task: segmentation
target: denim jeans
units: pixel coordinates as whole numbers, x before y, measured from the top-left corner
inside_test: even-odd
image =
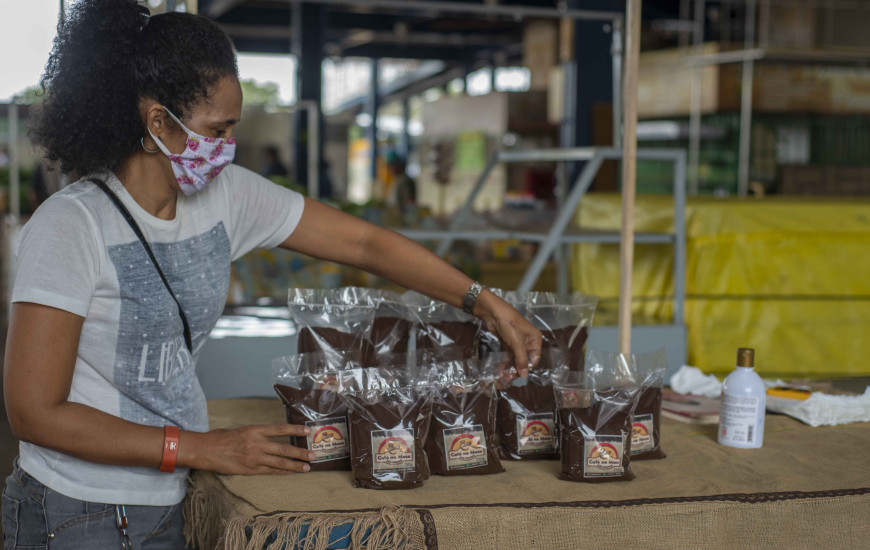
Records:
[[[64,496],[48,488],[20,468],[16,459],[13,473],[6,479],[6,487],[2,494],[3,550],[57,549],[64,550],[120,549],[122,544],[121,532],[117,526],[117,506],[110,504],[86,502]],[[132,542],[134,550],[176,550],[185,548],[182,535],[183,523],[180,504],[172,506],[125,506],[128,523],[127,533]]]

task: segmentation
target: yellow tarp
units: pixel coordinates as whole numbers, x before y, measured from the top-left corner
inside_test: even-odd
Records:
[[[863,199],[803,199],[771,197],[763,199],[691,199],[687,206],[687,240],[686,323],[688,327],[689,362],[708,372],[723,374],[732,370],[737,346],[755,347],[759,373],[765,376],[870,375],[870,201]],[[662,323],[672,320],[673,256],[670,245],[638,245],[635,254],[633,311],[638,318]],[[574,289],[602,297],[603,312],[596,322],[616,322],[612,315],[618,294],[618,247],[614,245],[576,245],[573,261]],[[584,227],[619,230],[620,196],[590,193],[583,201],[577,215]],[[639,196],[636,208],[636,231],[671,231],[673,227],[672,199],[668,196]]]

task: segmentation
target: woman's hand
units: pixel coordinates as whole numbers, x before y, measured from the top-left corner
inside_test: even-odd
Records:
[[[179,466],[212,471],[223,474],[279,474],[307,472],[310,468],[306,461],[314,460],[315,454],[307,450],[271,440],[275,437],[304,436],[310,434],[310,428],[298,425],[282,424],[256,425],[233,429],[219,429],[204,433],[183,431],[180,435],[178,461]]]
[[[519,376],[526,376],[529,369],[533,368],[540,362],[542,342],[542,333],[524,318],[510,305],[487,290],[483,290],[479,296],[473,313],[483,320],[490,331],[498,335],[511,351],[515,360],[515,367]]]

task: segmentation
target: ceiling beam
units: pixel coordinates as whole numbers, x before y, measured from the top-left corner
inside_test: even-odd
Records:
[[[522,36],[508,37],[497,35],[463,34],[456,33],[412,32],[384,32],[362,31],[350,34],[340,41],[341,49],[346,49],[370,43],[383,43],[401,45],[432,46],[462,48],[471,46],[492,47],[502,47],[522,41]]]
[[[564,18],[609,21],[624,19],[622,12],[591,10],[563,9],[557,7],[544,7],[513,4],[501,4],[489,2],[485,4],[457,1],[419,0],[300,0],[304,2],[333,6],[337,9],[343,8],[353,11],[362,9],[368,12],[389,12],[402,14],[437,15],[459,15],[485,17],[497,16],[515,18],[543,18],[560,19]]]
[[[343,50],[343,55],[348,56],[378,58],[389,58],[435,60],[458,62],[464,61],[471,53],[468,48],[463,48],[428,46],[417,46],[390,44],[382,44],[372,43],[353,47]]]
[[[207,16],[212,19],[217,19],[245,2],[245,0],[211,0],[205,8],[204,13]]]

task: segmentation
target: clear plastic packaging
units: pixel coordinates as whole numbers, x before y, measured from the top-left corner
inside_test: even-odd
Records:
[[[498,457],[495,441],[496,411],[497,397],[495,385],[496,375],[492,372],[484,372],[478,359],[443,363],[432,366],[429,371],[429,380],[435,387],[429,435],[426,445],[431,473],[448,476],[493,474],[505,471]]]
[[[364,365],[371,362],[374,354],[369,339],[376,312],[376,308],[367,289],[346,287],[338,289],[289,289],[288,306],[291,317],[299,329],[297,340],[297,353],[321,352],[340,357],[360,358]]]
[[[560,348],[566,351],[569,370],[582,371],[586,352],[585,346],[588,339],[588,331],[591,326],[598,299],[595,297],[578,294],[567,296],[543,292],[517,293],[517,298],[524,301],[524,316],[543,333],[542,349],[551,348]],[[545,363],[549,354],[542,354],[541,368],[547,369],[552,366]]]
[[[409,292],[402,295],[402,301],[408,306],[415,317],[415,324],[416,334],[415,341],[417,350],[430,349],[436,355],[441,348],[455,347],[462,350],[463,358],[469,359],[477,357],[480,325],[475,318],[465,313],[460,309],[440,301],[431,299],[415,292]]]
[[[350,447],[346,405],[339,396],[339,371],[359,366],[334,355],[319,353],[310,353],[276,358],[272,363],[272,378],[275,390],[285,407],[287,423],[308,426],[312,432],[307,436],[291,436],[289,444],[315,452],[317,458],[309,463],[312,471],[335,470],[350,470]]]
[[[553,391],[553,374],[564,368],[565,360],[564,349],[549,349],[542,352],[542,356],[546,356],[547,368],[538,368],[531,370],[525,378],[515,378],[508,382],[500,381],[498,386],[497,427],[500,443],[499,454],[502,458],[519,460],[538,459],[550,459],[558,457],[558,440],[556,436],[556,407]],[[506,352],[490,354],[485,360],[515,368],[512,357]]]
[[[636,407],[642,383],[631,359],[619,354],[594,351],[589,351],[586,372],[564,371],[557,374],[554,379],[554,391],[558,412],[561,459],[560,479],[585,482],[630,481],[635,477],[630,467],[630,459],[632,435],[632,415]]]
[[[371,304],[377,307],[370,336],[370,340],[373,350],[374,356],[369,366],[379,366],[389,364],[391,355],[406,354],[409,350],[409,345],[413,316],[399,294],[388,291],[376,291],[372,290],[369,295]]]
[[[430,475],[425,447],[430,421],[433,392],[432,386],[413,379],[407,369],[368,368],[343,371],[339,377],[342,398],[349,410],[348,414],[351,444],[351,464],[354,486],[375,489],[410,489],[421,485]]]
[[[632,420],[631,460],[663,459],[667,456],[662,447],[661,440],[661,421],[662,391],[664,375],[667,368],[667,359],[665,349],[660,349],[649,353],[633,354],[631,357],[634,362],[634,371],[641,382],[641,390]]]

